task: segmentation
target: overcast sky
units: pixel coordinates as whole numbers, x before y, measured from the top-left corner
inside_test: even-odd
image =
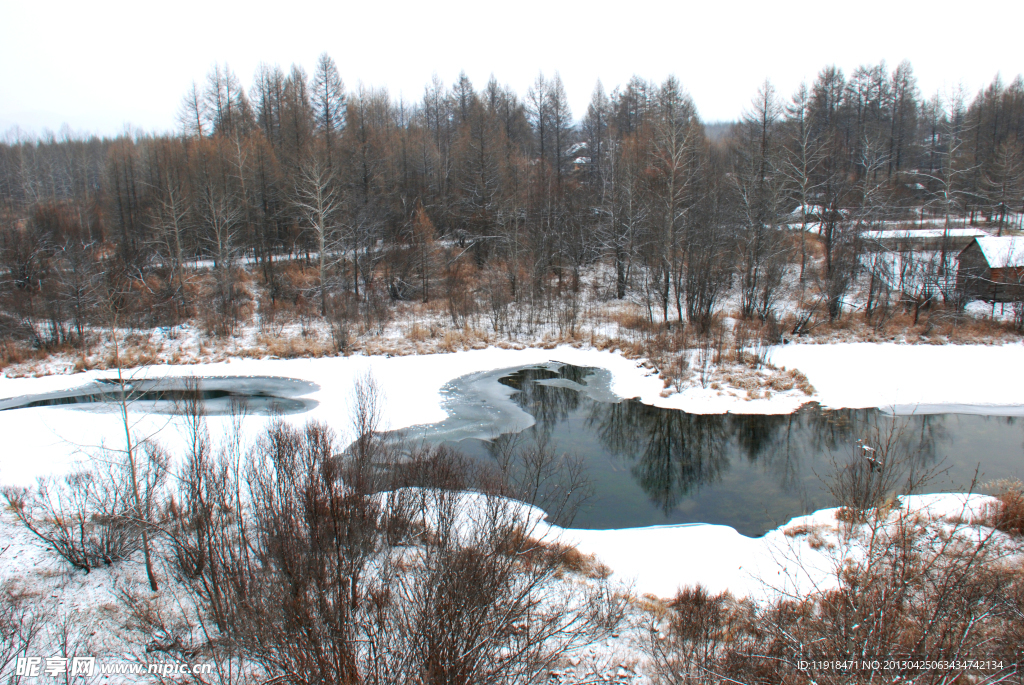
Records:
[[[651,2],[475,1],[365,2],[288,0],[221,3],[211,0],[174,0],[170,2],[40,2],[0,0],[0,133],[14,126],[37,133],[67,124],[75,131],[115,135],[127,124],[150,131],[173,129],[181,97],[194,79],[201,82],[213,63],[226,61],[248,88],[257,63],[300,64],[310,73],[322,50],[333,56],[349,91],[360,84],[387,87],[393,96],[418,101],[434,72],[449,85],[463,68],[479,90],[492,73],[523,95],[539,71],[562,74],[574,116],[582,117],[598,77],[609,91],[635,74],[658,81],[673,72],[693,96],[702,117],[707,121],[736,119],[766,76],[787,97],[802,80],[811,81],[823,65],[835,64],[848,73],[858,65],[886,60],[891,68],[909,58],[925,95],[949,91],[961,82],[972,95],[1000,72],[1007,83],[1024,70],[1024,55],[1020,35],[1024,6],[1019,0],[958,2],[851,1],[821,0],[802,2]]]

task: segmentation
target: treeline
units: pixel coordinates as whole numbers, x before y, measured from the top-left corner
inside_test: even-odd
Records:
[[[614,295],[644,302],[652,322],[688,322],[705,331],[729,289],[739,287],[743,316],[767,320],[775,315],[787,271],[798,271],[800,284],[821,301],[823,315],[836,319],[858,269],[859,232],[892,221],[939,220],[943,226],[984,223],[1003,229],[1016,221],[1024,203],[1024,80],[995,81],[969,101],[962,93],[924,99],[907,61],[891,71],[883,64],[858,68],[848,77],[836,67],[823,68],[812,84],[785,98],[766,80],[740,121],[712,141],[692,99],[674,76],[657,85],[637,77],[609,93],[598,83],[586,112],[574,118],[560,77],[539,77],[523,96],[492,79],[479,91],[464,74],[449,88],[435,77],[419,102],[394,101],[384,89],[346,90],[334,61],[324,53],[310,76],[301,68],[260,67],[248,92],[229,68],[219,66],[183,97],[178,135],[148,135],[129,131],[113,139],[47,135],[39,140],[10,139],[0,145],[0,256],[3,274],[1,335],[30,338],[38,345],[74,344],[97,317],[114,312],[138,326],[174,323],[195,314],[197,298],[231,322],[252,309],[237,285],[239,260],[248,259],[266,286],[269,308],[288,300],[337,321],[360,312],[380,323],[393,301],[443,299],[456,326],[482,302],[493,311],[495,328],[505,325],[504,312],[516,303],[544,308],[578,294],[581,271],[599,262],[614,270]],[[281,258],[302,255],[315,274],[301,282],[282,277]],[[201,288],[186,275],[195,260],[210,260],[212,280]]]

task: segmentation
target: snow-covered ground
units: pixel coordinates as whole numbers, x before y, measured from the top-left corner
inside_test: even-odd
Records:
[[[287,360],[235,360],[224,363],[187,366],[158,366],[135,371],[130,376],[152,378],[170,375],[232,376],[267,375],[305,379],[321,387],[308,397],[320,403],[314,410],[285,418],[298,422],[313,418],[326,421],[345,436],[352,409],[351,390],[355,379],[369,372],[384,392],[384,426],[395,430],[445,419],[442,387],[453,378],[480,371],[554,361],[608,369],[611,375],[611,390],[620,397],[637,397],[646,403],[697,412],[789,413],[810,398],[830,407],[881,407],[902,411],[945,411],[1024,415],[1024,346],[852,344],[788,345],[771,350],[771,363],[801,370],[818,391],[812,398],[800,393],[784,393],[749,401],[698,387],[665,397],[663,381],[649,368],[618,353],[568,347],[516,350],[493,348],[447,354],[385,358],[360,356]],[[632,581],[638,592],[664,596],[683,584],[702,583],[714,590],[727,589],[747,595],[784,572],[778,544],[788,540],[780,528],[759,539],[746,538],[727,526],[688,525],[605,531],[568,530],[560,533],[611,567],[617,579]],[[99,408],[37,407],[0,412],[0,484],[30,484],[36,477],[63,472],[103,443],[115,448],[122,444],[123,428],[115,411]],[[0,378],[0,399],[73,388],[93,379],[112,377],[111,371],[93,371],[81,374],[35,378]],[[160,440],[173,451],[182,436],[172,418],[132,413],[135,433]],[[228,429],[230,418],[208,417],[214,438]],[[262,428],[268,417],[247,418],[250,435]],[[834,520],[833,514],[826,510],[810,517]],[[0,567],[11,563],[0,557]]]
[[[793,519],[759,538],[749,538],[726,526],[693,524],[614,530],[568,530],[560,532],[563,541],[575,544],[582,553],[593,554],[613,571],[612,579],[630,585],[637,593],[671,598],[679,588],[701,584],[714,594],[727,590],[737,597],[772,600],[779,595],[801,596],[838,587],[837,563],[841,524],[836,517],[837,509],[826,509]],[[948,494],[915,495],[902,498],[904,512],[919,512],[932,519],[980,519],[985,507],[995,499],[984,495]],[[812,543],[806,533],[794,534],[806,530],[817,531],[817,540]]]
[[[1018,343],[1002,345],[905,345],[893,343],[840,343],[824,345],[789,345],[773,349],[770,360],[774,365],[800,369],[817,390],[813,399],[828,407],[895,409],[897,413],[933,413],[944,412],[998,415],[1024,415],[1024,345]]]

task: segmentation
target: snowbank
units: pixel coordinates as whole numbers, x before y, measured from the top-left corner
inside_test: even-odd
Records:
[[[820,530],[826,541],[837,537],[837,509],[833,508],[798,517],[758,538],[749,538],[726,526],[703,524],[690,524],[616,530],[552,530],[562,541],[575,544],[581,552],[594,555],[613,571],[613,580],[632,585],[636,593],[670,598],[682,586],[701,584],[713,593],[729,590],[736,596],[763,599],[781,595],[804,596],[813,591],[838,587],[837,568],[842,565],[842,557],[826,544],[815,549],[806,534],[792,535],[793,530]],[[901,498],[904,511],[917,512],[930,519],[970,519],[982,516],[986,506],[996,500],[988,496],[945,493]]]
[[[813,399],[828,407],[895,409],[896,413],[975,413],[995,415],[1024,415],[1024,345],[1019,343],[1003,345],[905,345],[893,343],[844,343],[823,345],[790,345],[774,348],[770,360],[774,365],[800,369],[817,391]]]
[[[636,594],[670,598],[682,587],[700,584],[714,594],[727,590],[736,596],[764,600],[784,596],[801,596],[838,587],[838,573],[848,556],[859,554],[861,544],[846,524],[837,519],[838,508],[823,509],[794,519],[758,538],[749,538],[726,526],[703,524],[685,524],[614,530],[565,529],[543,522],[543,510],[499,498],[492,501],[478,493],[464,493],[456,506],[455,528],[469,531],[476,523],[488,520],[488,507],[510,507],[531,522],[530,537],[575,546],[581,553],[592,555],[612,570],[611,581],[631,588]],[[944,493],[901,497],[900,506],[889,513],[889,522],[911,512],[933,522],[952,521],[963,523],[984,519],[987,507],[996,501],[993,497],[975,494]],[[431,502],[429,492],[412,489],[404,492]],[[840,527],[847,527],[845,536],[840,535]]]

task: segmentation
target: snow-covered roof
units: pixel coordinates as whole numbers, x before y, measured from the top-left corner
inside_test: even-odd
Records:
[[[979,246],[989,266],[994,268],[1009,267],[1024,267],[1024,236],[1004,237],[990,237],[978,237],[975,241]]]
[[[805,212],[809,215],[817,215],[825,212],[825,208],[819,205],[798,205],[790,214],[794,216],[800,216]]]
[[[959,228],[955,229],[920,229],[898,230],[877,230],[865,231],[861,234],[863,238],[871,240],[889,239],[891,240],[941,238],[945,235],[954,238],[976,237],[980,238],[989,236],[986,232],[973,228]]]

